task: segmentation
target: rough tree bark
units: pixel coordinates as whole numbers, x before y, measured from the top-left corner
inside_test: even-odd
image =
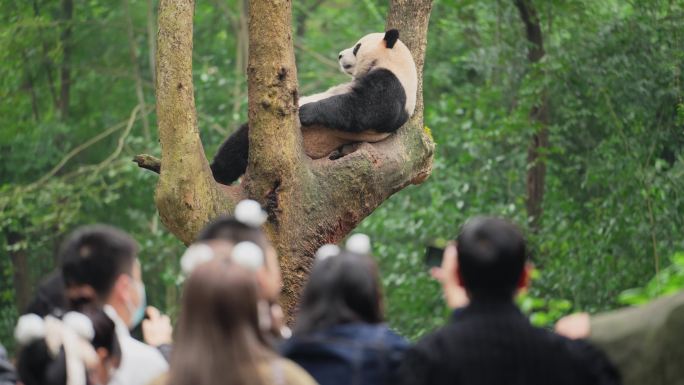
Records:
[[[379,144],[359,144],[355,152],[336,160],[312,160],[303,153],[297,114],[297,72],[294,59],[290,0],[252,0],[249,4],[249,40],[248,81],[250,140],[249,165],[240,185],[224,186],[214,182],[200,141],[195,112],[191,71],[193,1],[160,0],[157,60],[157,109],[162,156],[162,166],[155,197],[160,216],[166,227],[185,243],[192,242],[199,229],[213,217],[231,212],[239,199],[249,197],[262,203],[270,216],[264,228],[278,251],[285,284],[282,300],[283,309],[291,316],[312,262],[313,253],[323,244],[339,242],[364,218],[394,193],[409,185],[421,183],[430,175],[434,145],[423,127],[422,72],[432,0],[394,0],[391,4],[386,26],[400,29],[402,41],[411,49],[418,69],[419,91],[415,115],[394,135]],[[148,168],[154,168],[155,159],[140,157]]]
[[[545,152],[549,146],[549,134],[548,130],[549,120],[549,103],[546,89],[542,89],[539,102],[530,110],[530,120],[537,128],[530,141],[528,148],[526,184],[527,188],[526,207],[531,230],[535,233],[539,231],[543,210],[543,201],[545,184],[546,166]],[[539,62],[545,54],[543,43],[543,36],[539,16],[531,0],[514,0],[526,29],[526,38],[528,42],[528,61],[533,65]]]

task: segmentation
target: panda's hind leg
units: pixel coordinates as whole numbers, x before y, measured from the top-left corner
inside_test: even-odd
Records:
[[[245,173],[248,163],[249,141],[248,137],[249,129],[247,122],[239,127],[237,131],[227,138],[219,148],[210,166],[215,180],[219,183],[227,185],[232,183]]]

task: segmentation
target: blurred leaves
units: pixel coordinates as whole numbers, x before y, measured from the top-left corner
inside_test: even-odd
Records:
[[[664,293],[681,283],[681,255],[674,252],[684,250],[684,93],[681,76],[684,69],[684,5],[679,2],[651,0],[637,2],[574,0],[537,1],[547,56],[531,68],[527,62],[524,29],[512,1],[435,0],[431,21],[424,75],[425,125],[437,144],[432,176],[422,185],[405,188],[382,205],[356,229],[371,236],[383,277],[387,318],[393,328],[414,339],[442,324],[448,316],[437,284],[429,278],[424,262],[425,246],[438,239],[453,240],[462,222],[475,215],[503,215],[527,229],[525,178],[529,137],[537,128],[530,124],[529,112],[545,88],[551,104],[550,147],[544,155],[548,166],[541,232],[527,235],[537,272],[531,290],[518,300],[536,325],[548,325],[564,313],[577,310],[598,311],[619,306],[618,298],[627,288],[644,287],[621,296],[621,301],[634,304]],[[159,154],[157,139],[145,140],[140,122],[135,123],[119,155],[100,170],[95,167],[116,152],[119,132],[82,150],[40,188],[28,189],[74,149],[118,122],[126,121],[137,102],[123,14],[120,4],[102,0],[74,0],[70,62],[64,62],[63,21],[59,1],[35,0],[20,2],[0,2],[0,246],[2,256],[26,252],[32,284],[53,268],[60,241],[75,226],[104,221],[126,229],[139,240],[150,302],[174,313],[178,303],[177,260],[184,247],[162,227],[152,200],[157,176],[136,168],[130,159],[139,152]],[[207,155],[211,157],[220,143],[246,116],[246,82],[237,64],[239,7],[237,0],[200,1],[196,4],[193,69],[200,130]],[[383,30],[388,1],[302,0],[292,4],[300,94],[313,93],[350,78],[315,57],[312,52],[334,61],[338,53],[367,33]],[[150,73],[146,0],[129,1],[146,103],[154,102],[153,77]],[[8,344],[16,312],[11,258],[0,258],[0,341]],[[69,119],[61,120],[55,102],[60,90],[59,69],[70,65],[72,76]],[[20,232],[23,239],[10,245],[9,232]],[[649,282],[658,265],[661,275]]]

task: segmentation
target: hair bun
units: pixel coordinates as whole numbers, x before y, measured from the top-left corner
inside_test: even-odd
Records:
[[[261,248],[253,242],[244,241],[236,244],[231,253],[232,260],[236,263],[250,270],[255,271],[261,268],[264,263],[264,254]]]
[[[345,244],[345,249],[352,252],[359,254],[371,254],[371,242],[369,236],[361,233],[357,233],[349,237]]]
[[[315,254],[315,259],[318,260],[324,260],[328,258],[336,256],[340,253],[340,249],[337,245],[333,244],[325,244],[318,249]]]
[[[15,328],[14,335],[17,342],[21,345],[26,345],[35,340],[43,339],[45,336],[45,327],[44,320],[36,314],[26,314],[20,317]]]
[[[63,316],[62,319],[63,324],[73,331],[79,336],[87,340],[91,342],[95,335],[94,327],[91,320],[85,315],[81,313],[73,311],[70,311]]]
[[[268,217],[267,213],[263,211],[261,205],[255,200],[246,199],[241,201],[236,205],[234,215],[236,220],[246,225],[257,228],[264,224]]]
[[[214,250],[209,246],[202,243],[196,243],[198,244],[193,244],[187,248],[180,260],[182,272],[187,276],[189,276],[195,268],[201,264],[208,262],[214,258]]]

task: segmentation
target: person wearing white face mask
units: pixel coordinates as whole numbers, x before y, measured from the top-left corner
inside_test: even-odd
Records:
[[[129,235],[113,227],[104,225],[83,226],[73,232],[63,245],[60,252],[60,256],[67,300],[73,307],[85,302],[102,306],[107,314],[116,324],[116,333],[122,350],[122,360],[109,385],[143,385],[168,370],[168,364],[158,350],[133,338],[129,331],[141,322],[145,313],[146,299],[140,264],[137,258],[137,244]]]

